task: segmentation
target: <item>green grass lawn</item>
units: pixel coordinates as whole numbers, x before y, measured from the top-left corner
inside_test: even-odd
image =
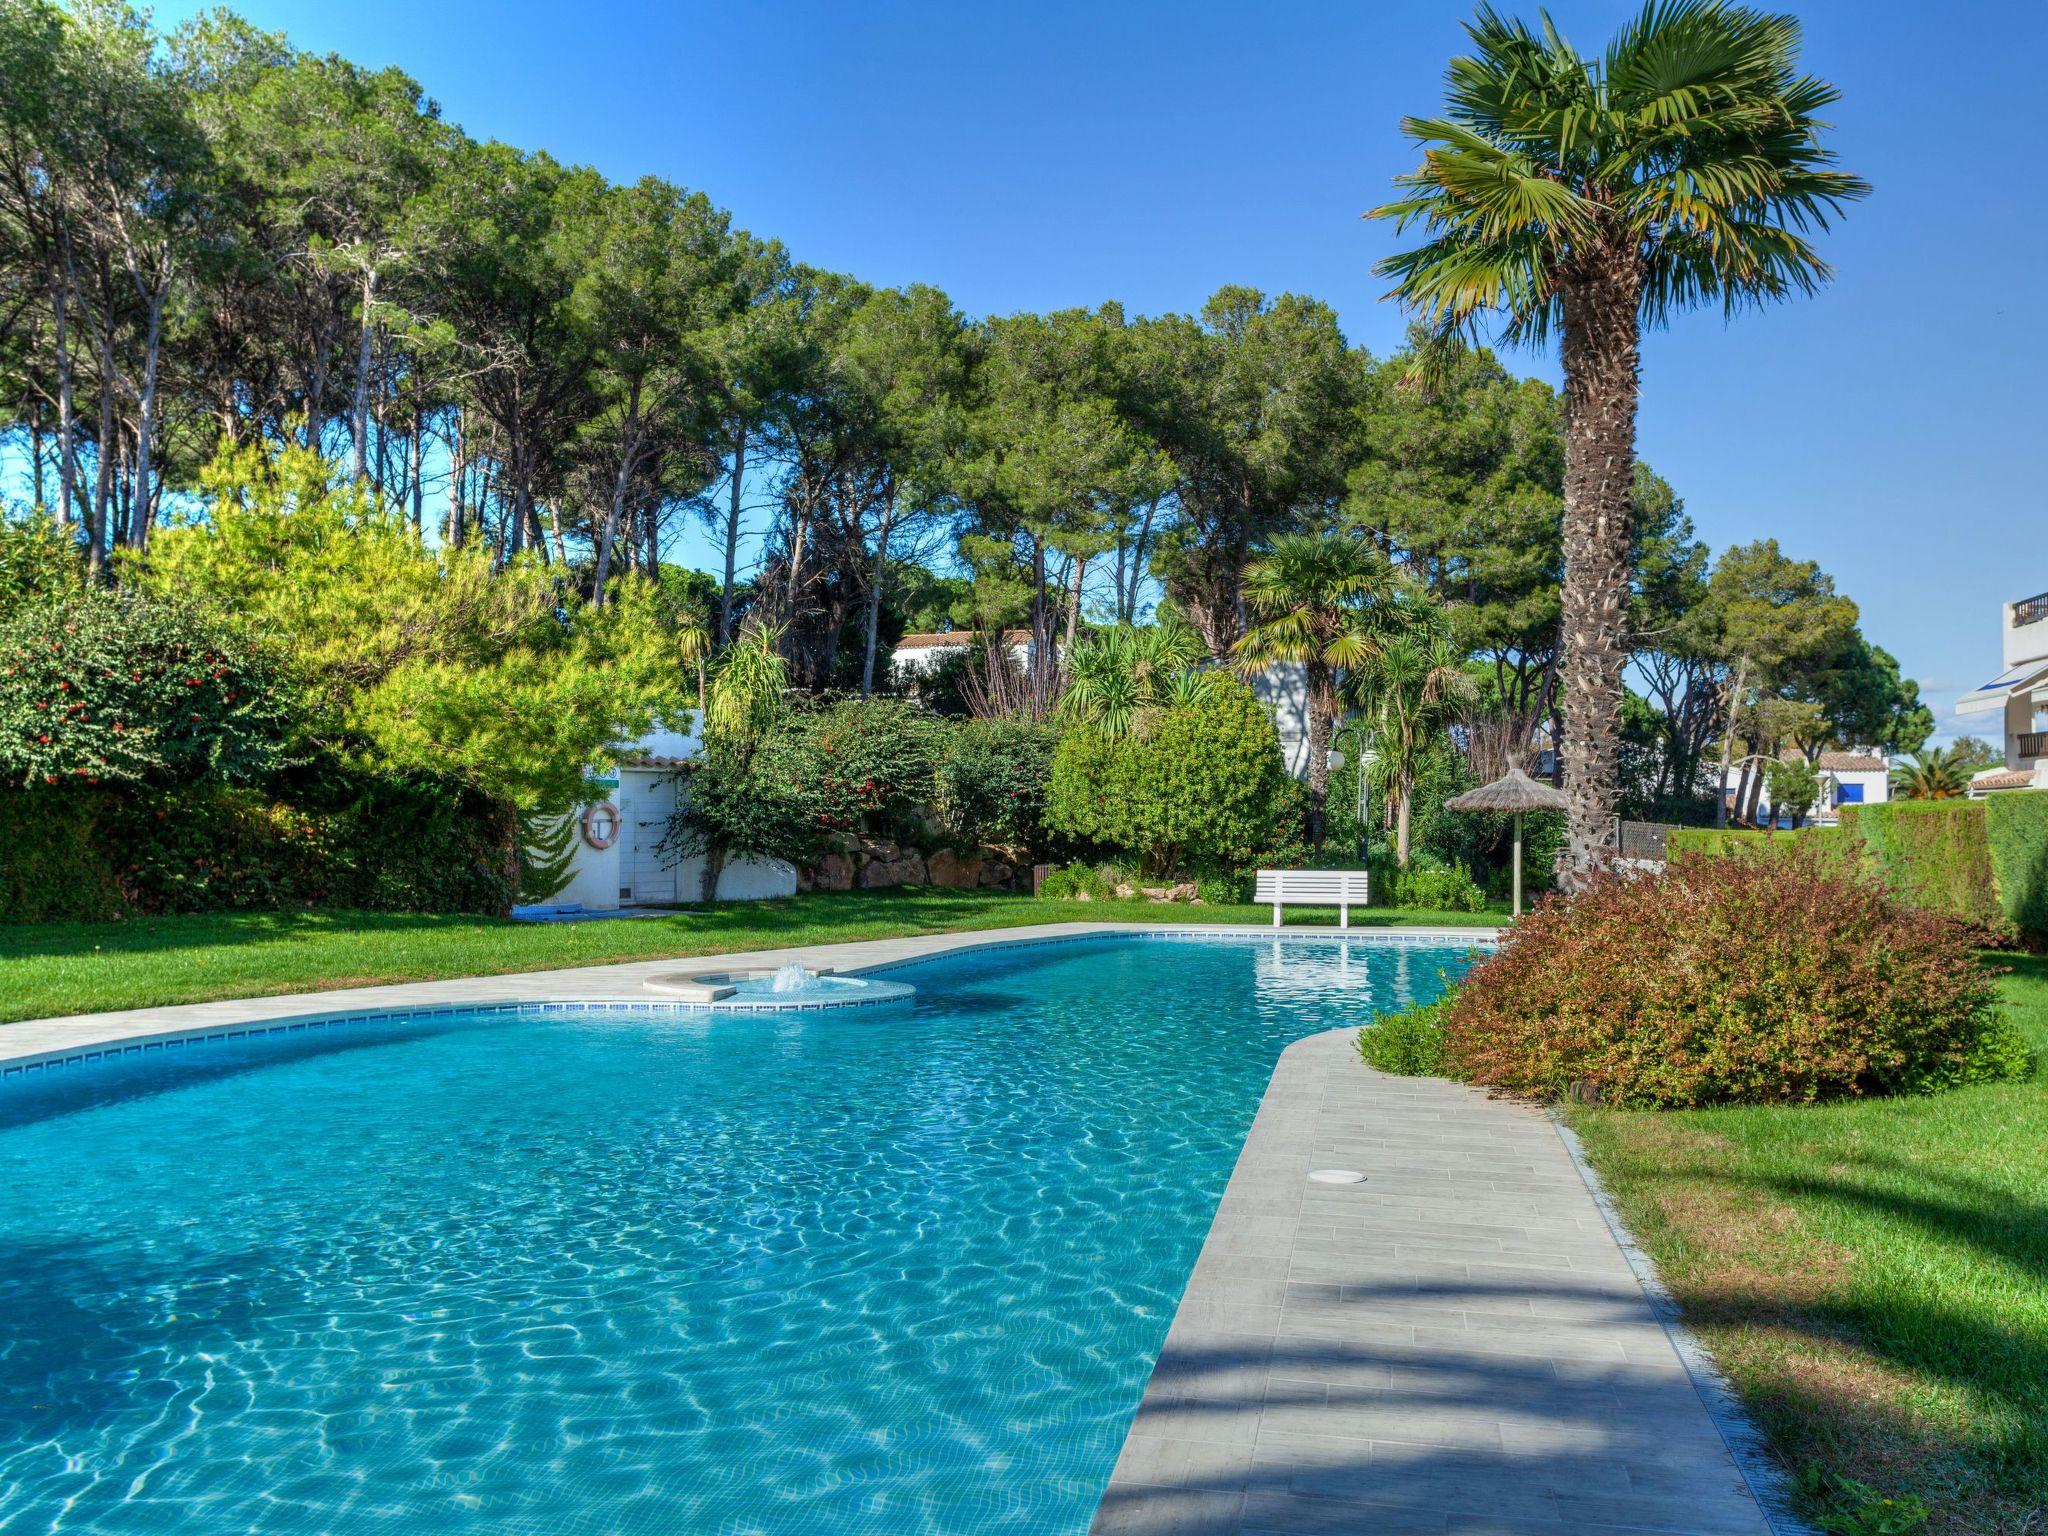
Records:
[[[1269,924],[1270,907],[1155,905],[1142,902],[1049,902],[1006,893],[908,889],[801,896],[779,901],[735,903],[633,921],[537,924],[475,918],[352,913],[239,913],[87,925],[0,926],[0,1023],[56,1015],[391,982],[447,978],[937,932],[1078,920],[1125,920],[1170,923]],[[1490,924],[1505,921],[1505,911],[1473,914],[1355,908],[1356,925]],[[1289,923],[1331,923],[1335,912],[1290,911]]]
[[[2048,1070],[2026,1083],[1808,1109],[1753,1108],[1659,1114],[1580,1110],[1572,1118],[1592,1158],[1686,1312],[1801,1482],[1809,1513],[1851,1536],[1921,1529],[1907,1513],[1899,1525],[1881,1523],[1878,1497],[1925,1505],[1927,1532],[2035,1536],[2048,1531]],[[2048,1053],[2048,959],[2006,957],[2005,1003],[2043,1053]]]

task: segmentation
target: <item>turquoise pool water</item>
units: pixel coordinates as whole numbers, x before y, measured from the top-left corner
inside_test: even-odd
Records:
[[[239,1533],[934,1533],[1083,1533],[1278,1051],[1289,1041],[1437,991],[1464,951],[1329,940],[1143,940],[985,951],[891,971],[919,988],[914,1004],[801,1015],[489,1012],[377,1023],[64,1068],[0,1086],[0,1532]]]

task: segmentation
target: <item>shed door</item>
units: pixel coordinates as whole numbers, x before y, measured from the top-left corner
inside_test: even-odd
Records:
[[[621,818],[620,857],[621,900],[639,904],[669,904],[677,901],[677,868],[660,850],[675,803],[675,782],[672,775],[629,771],[621,772],[620,801]]]

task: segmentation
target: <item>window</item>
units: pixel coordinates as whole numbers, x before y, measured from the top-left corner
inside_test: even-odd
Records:
[[[1847,784],[1838,781],[1835,786],[1834,804],[1838,806],[1846,804],[1861,804],[1864,800],[1864,786],[1860,784]]]

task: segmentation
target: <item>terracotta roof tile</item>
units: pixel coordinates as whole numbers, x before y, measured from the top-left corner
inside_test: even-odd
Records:
[[[952,631],[948,632],[922,632],[905,634],[896,644],[894,649],[952,648],[968,644],[977,636],[975,631]],[[1004,638],[1011,644],[1027,643],[1031,637],[1029,629],[1018,628],[1005,631]]]
[[[1970,790],[1998,790],[2028,788],[2034,786],[2035,778],[2033,772],[2022,770],[1999,770],[1980,775],[1970,781]]]

